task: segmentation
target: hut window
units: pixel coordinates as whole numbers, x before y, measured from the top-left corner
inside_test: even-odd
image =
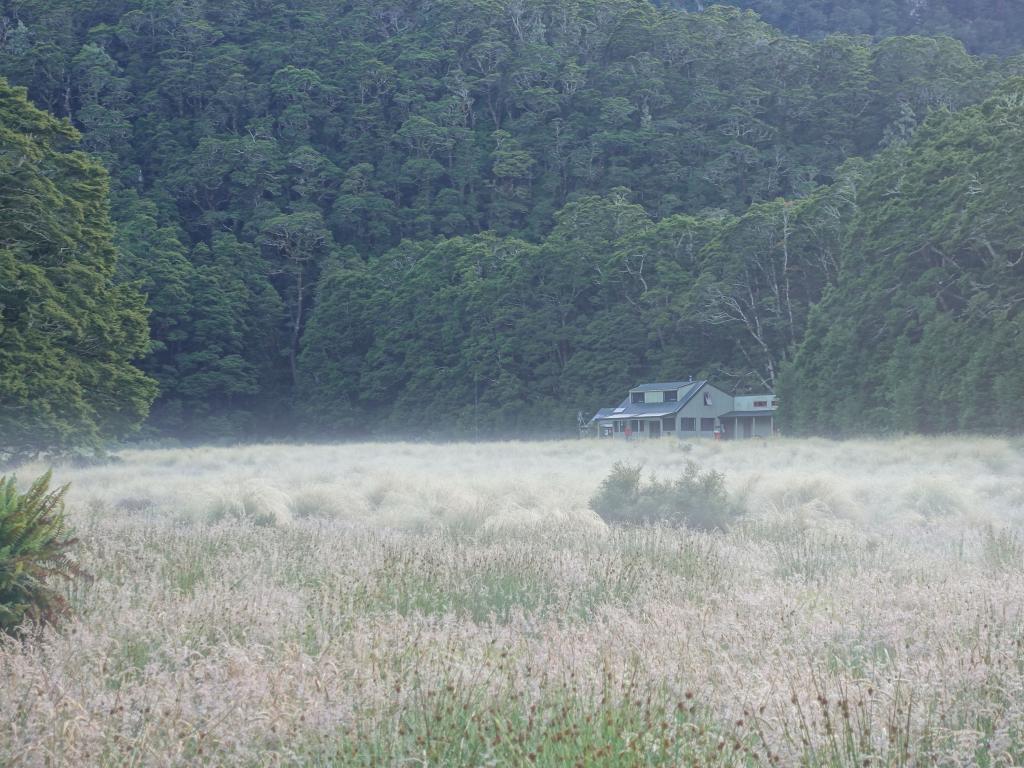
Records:
[[[663,431],[675,431],[675,417],[668,417],[663,419],[662,424]]]
[[[631,394],[631,404],[645,404],[645,394],[642,392],[635,392]]]
[[[685,417],[680,419],[680,430],[686,432],[696,432],[696,418]]]
[[[714,431],[714,418],[701,418],[701,432],[709,432]]]
[[[678,391],[674,390],[663,391],[663,402],[676,402],[678,399]]]
[[[757,408],[767,408],[768,406],[768,401],[764,400],[760,401],[754,401],[754,407]]]
[[[712,396],[710,392],[705,392],[703,396],[704,404],[706,406],[712,406]]]

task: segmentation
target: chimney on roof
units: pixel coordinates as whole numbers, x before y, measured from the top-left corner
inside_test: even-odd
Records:
[[[688,378],[688,382],[692,382],[693,381],[693,377],[691,374]]]

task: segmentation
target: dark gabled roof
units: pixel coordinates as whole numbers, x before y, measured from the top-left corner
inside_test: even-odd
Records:
[[[640,384],[632,388],[630,392],[645,392],[652,391],[675,390],[681,389],[698,382],[690,381],[682,381],[655,383]]]
[[[616,420],[642,418],[655,418],[677,414],[705,385],[707,381],[695,381],[693,382],[681,382],[681,387],[688,388],[677,401],[657,403],[633,404],[630,395],[608,415],[602,416],[602,419]],[[651,387],[664,385],[644,385]],[[633,388],[630,392],[635,392],[638,388]]]
[[[777,409],[768,408],[749,411],[732,411],[718,417],[719,419],[758,416],[775,416],[777,413]]]
[[[687,404],[708,382],[704,380],[696,382],[690,382],[692,388],[682,396],[679,400],[681,408]]]

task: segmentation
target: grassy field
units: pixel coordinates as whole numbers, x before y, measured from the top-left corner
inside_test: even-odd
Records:
[[[1024,762],[1024,444],[998,439],[949,439],[866,442],[781,441],[722,444],[567,442],[444,445],[399,444],[138,451],[104,467],[58,469],[55,480],[72,483],[69,512],[81,538],[79,560],[96,578],[72,587],[75,619],[33,641],[0,640],[0,766],[355,765],[435,766],[606,765],[1012,765]],[[616,460],[643,461],[646,473],[672,479],[691,461],[721,472],[745,513],[724,534],[659,527],[607,527],[588,507],[588,500]],[[21,468],[25,481],[43,467]]]

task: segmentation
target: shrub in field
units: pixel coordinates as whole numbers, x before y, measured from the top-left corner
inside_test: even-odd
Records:
[[[602,482],[596,493],[590,500],[590,506],[606,523],[627,522],[636,517],[636,510],[641,501],[642,466],[629,464],[624,462],[616,462],[608,475]]]
[[[674,481],[661,481],[653,477],[645,482],[642,477],[642,466],[617,462],[590,501],[590,507],[606,522],[623,524],[664,523],[702,530],[725,530],[741,513],[741,508],[727,494],[724,475],[713,470],[703,471],[695,462],[688,462],[683,474]]]
[[[67,602],[50,584],[53,578],[69,578],[82,574],[67,552],[76,541],[67,528],[64,515],[64,497],[68,486],[49,491],[51,475],[48,471],[35,482],[26,493],[18,493],[14,478],[0,477],[0,631],[11,633],[27,619],[39,622],[54,622],[67,608]]]

